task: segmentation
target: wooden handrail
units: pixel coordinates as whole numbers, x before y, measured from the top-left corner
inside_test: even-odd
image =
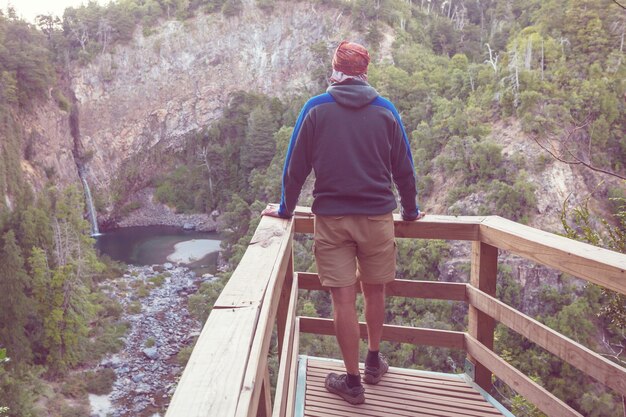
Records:
[[[549,416],[560,417],[584,417],[518,370],[506,362],[490,349],[468,334],[465,334],[465,344],[467,352],[482,363],[503,381]]]
[[[292,221],[263,217],[243,258],[215,304],[195,347],[165,417],[238,416],[292,416],[294,402],[294,386],[300,331],[327,334],[334,334],[333,322],[327,319],[295,317],[298,290],[326,290],[313,273],[293,273],[292,248],[293,233],[313,233],[313,217],[309,209],[299,207]],[[518,224],[495,216],[478,217],[430,216],[417,222],[405,222],[395,215],[396,237],[473,241],[471,283],[457,283],[398,280],[388,286],[387,295],[467,302],[470,308],[469,333],[386,325],[383,330],[384,340],[463,349],[483,372],[483,384],[489,383],[491,371],[547,414],[553,416],[580,416],[576,412],[492,352],[493,328],[488,320],[500,322],[621,394],[626,396],[626,370],[494,298],[498,250],[505,250],[626,295],[626,256]],[[280,359],[279,378],[274,408],[269,397],[267,356],[274,323],[278,326]],[[365,325],[360,323],[361,337],[366,335]]]
[[[277,300],[290,256],[293,232],[293,222],[269,217],[263,217],[240,263],[217,300],[196,344],[167,411],[166,417],[252,416],[257,414],[263,379],[267,364],[268,348],[276,310]],[[269,415],[272,410],[263,410]]]
[[[383,340],[421,345],[441,347],[464,350],[464,333],[453,331],[410,327],[406,326],[388,325],[383,325]],[[300,331],[303,333],[308,333],[324,335],[335,335],[333,320],[331,319],[308,317],[300,317]],[[361,322],[359,324],[360,338],[367,339],[367,329],[365,323]]]
[[[626,369],[610,361],[598,354],[553,330],[496,299],[469,285],[467,285],[468,299],[471,304],[486,314],[575,367],[626,397]]]
[[[461,283],[409,280],[400,280],[398,279],[386,285],[385,292],[388,297],[394,296],[455,301],[467,301],[466,290],[466,284]],[[298,272],[300,289],[307,290],[320,290],[329,291],[329,289],[322,286],[316,273],[308,273]],[[356,291],[361,292],[360,286]]]
[[[496,216],[489,216],[484,219],[480,227],[480,240],[491,245],[534,261],[543,265],[551,267],[620,293],[626,294],[626,255],[536,229]]]

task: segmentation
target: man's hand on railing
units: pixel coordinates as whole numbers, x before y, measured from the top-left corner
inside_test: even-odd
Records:
[[[274,204],[268,204],[266,208],[261,212],[261,216],[269,216],[279,218],[284,218],[279,214],[278,209],[279,209],[278,205]]]
[[[425,217],[426,215],[426,213],[420,211],[416,219],[413,220],[416,221],[421,219]]]

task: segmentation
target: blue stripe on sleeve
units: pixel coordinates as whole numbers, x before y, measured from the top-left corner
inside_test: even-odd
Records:
[[[379,96],[371,104],[382,107],[390,111],[400,126],[403,137],[407,150],[407,151],[413,171],[415,171],[413,159],[409,141],[403,124],[400,116],[397,110],[393,104],[389,100]]]
[[[290,161],[293,150],[294,147],[303,123],[306,117],[311,110],[318,105],[326,103],[330,103],[335,101],[333,97],[328,93],[324,93],[308,100],[303,107],[296,122],[294,129],[292,133],[285,160],[282,178],[282,189],[280,206],[278,212],[280,216],[287,216],[287,212],[285,191],[285,182],[287,175]]]

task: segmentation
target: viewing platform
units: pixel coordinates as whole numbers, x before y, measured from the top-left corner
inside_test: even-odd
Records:
[[[468,326],[465,332],[387,325],[383,328],[383,340],[456,349],[466,352],[467,361],[464,374],[445,374],[392,367],[377,386],[366,385],[366,404],[353,406],[323,389],[323,378],[330,371],[342,369],[342,362],[332,359],[303,356],[300,349],[300,335],[305,334],[335,335],[332,319],[296,316],[299,290],[324,291],[316,274],[294,271],[293,238],[295,233],[313,233],[313,218],[309,209],[299,208],[292,220],[263,217],[243,258],[216,302],[199,338],[172,399],[166,417],[297,416],[513,416],[489,395],[493,374],[547,415],[553,417],[582,416],[507,362],[493,351],[495,323],[501,323],[621,395],[626,397],[626,369],[518,311],[495,298],[499,251],[505,251],[626,295],[626,256],[529,227],[495,216],[478,217],[430,216],[416,222],[405,222],[395,216],[395,231],[398,238],[472,241],[470,281],[466,283],[408,280],[397,280],[387,286],[386,297],[408,297],[463,302],[468,304]],[[276,388],[272,396],[268,359],[273,332],[277,336],[279,363]],[[361,322],[361,337],[367,336],[365,324]]]

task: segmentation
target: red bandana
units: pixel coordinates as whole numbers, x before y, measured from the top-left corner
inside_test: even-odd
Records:
[[[370,58],[368,51],[363,46],[359,44],[346,41],[342,41],[336,50],[333,58],[332,65],[333,69],[334,69],[350,76],[359,75],[366,73]]]

